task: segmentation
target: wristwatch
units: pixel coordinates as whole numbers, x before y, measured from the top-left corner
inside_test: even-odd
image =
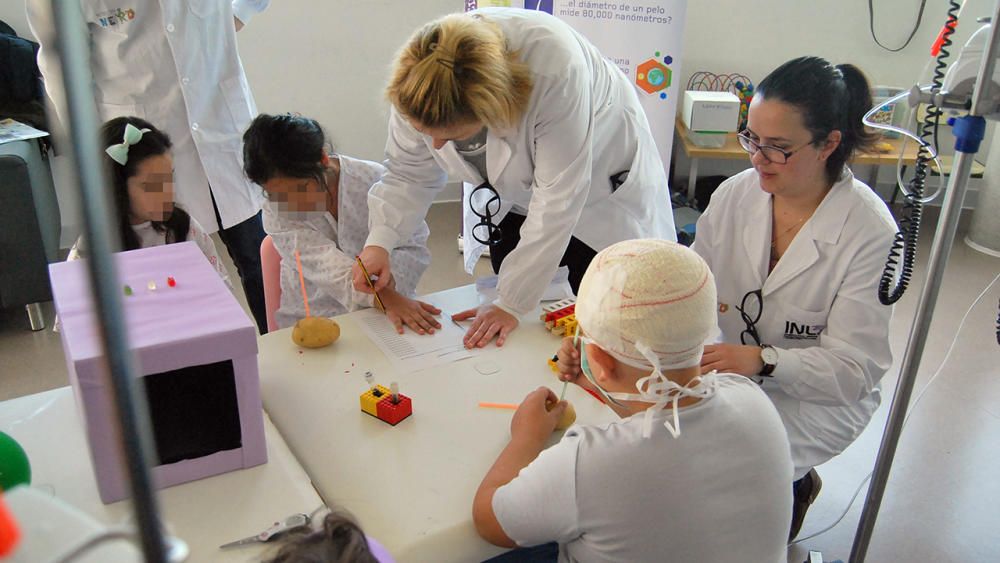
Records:
[[[778,359],[778,355],[777,351],[773,346],[764,344],[766,345],[761,345],[761,350],[760,354],[763,364],[763,368],[758,374],[762,376],[771,376],[776,367]]]

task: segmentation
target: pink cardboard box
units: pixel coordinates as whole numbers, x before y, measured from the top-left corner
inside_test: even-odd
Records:
[[[195,243],[188,242],[118,253],[115,257],[121,287],[130,286],[133,295],[123,297],[129,343],[136,356],[140,375],[140,391],[146,390],[156,442],[153,480],[158,489],[267,462],[257,360],[256,328]],[[50,269],[55,306],[61,320],[61,336],[71,382],[83,419],[101,499],[107,504],[129,497],[122,451],[114,429],[110,383],[98,336],[97,321],[85,261],[54,263]],[[167,277],[172,277],[177,284],[170,288]],[[157,289],[147,288],[152,280]]]

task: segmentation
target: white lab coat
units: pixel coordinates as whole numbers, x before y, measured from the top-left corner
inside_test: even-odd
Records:
[[[252,217],[261,209],[261,191],[246,179],[242,170],[242,134],[257,112],[237,50],[233,15],[238,15],[245,24],[252,15],[266,8],[270,0],[136,0],[127,5],[109,0],[83,0],[79,1],[93,47],[92,64],[99,115],[105,121],[118,116],[135,116],[145,119],[171,137],[177,203],[211,233],[219,229],[211,200],[214,196],[225,229]],[[27,0],[28,22],[42,45],[37,59],[55,108],[61,113],[65,108],[48,0]]]
[[[634,88],[626,76],[571,26],[543,12],[505,9],[485,9],[477,11],[500,26],[511,49],[530,67],[534,83],[529,105],[517,126],[509,130],[488,130],[486,164],[490,183],[499,193],[502,204],[497,224],[510,209],[527,214],[518,247],[507,256],[500,271],[497,304],[511,313],[524,314],[536,307],[573,236],[598,251],[614,243],[633,238],[676,239],[665,171]],[[395,109],[390,115],[387,159],[388,172],[370,193],[371,233],[367,244],[390,249],[412,232],[447,179],[480,185],[484,178],[458,154],[454,142],[434,151],[431,138],[416,131]],[[628,179],[612,194],[611,175],[630,169]],[[464,209],[466,222],[479,220],[470,210]]]
[[[772,378],[763,378],[762,387],[776,405],[788,431],[797,480],[813,467],[842,452],[862,432],[880,402],[879,381],[893,362],[887,333],[892,310],[877,301],[877,286],[897,227],[887,207],[867,185],[855,179],[849,170],[832,188],[810,219],[805,223],[769,276],[768,271],[772,218],[771,196],[761,189],[757,172],[751,168],[729,179],[719,187],[697,225],[694,249],[706,260],[716,276],[719,302],[719,322],[723,341],[740,345],[740,334],[746,327],[737,308],[748,291],[763,289],[763,312],[757,327],[762,343],[775,346],[779,358]]]
[[[340,155],[340,174],[337,200],[338,220],[326,211],[317,212],[306,218],[295,218],[283,213],[273,204],[265,202],[263,217],[265,231],[270,235],[281,258],[281,300],[276,319],[280,328],[291,326],[305,315],[294,251],[299,250],[311,315],[330,317],[372,306],[373,297],[353,289],[351,269],[368,236],[368,190],[386,171],[381,164]],[[430,253],[426,245],[429,232],[426,223],[421,222],[413,236],[392,251],[393,273],[397,291],[410,297],[414,296],[419,279],[430,263]]]

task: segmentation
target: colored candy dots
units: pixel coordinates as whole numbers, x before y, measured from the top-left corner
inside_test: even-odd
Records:
[[[167,277],[167,285],[170,287],[176,287],[177,284],[175,279],[172,277]]]
[[[132,296],[134,292],[130,286],[126,284],[127,285],[124,285],[123,291],[125,296]]]

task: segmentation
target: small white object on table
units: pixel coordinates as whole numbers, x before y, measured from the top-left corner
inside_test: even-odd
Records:
[[[472,500],[480,481],[508,441],[512,411],[478,407],[478,402],[517,403],[538,386],[547,386],[560,394],[562,384],[546,363],[559,347],[560,339],[547,331],[536,313],[526,316],[501,349],[492,344],[474,357],[415,373],[398,373],[352,318],[356,313],[337,317],[342,336],[331,347],[304,351],[295,346],[287,329],[259,338],[260,377],[264,407],[326,502],[344,507],[355,515],[366,532],[384,545],[398,561],[478,561],[505,551],[479,539],[471,519]],[[400,392],[412,399],[413,415],[393,427],[361,411],[358,397],[368,389],[363,376],[369,369],[383,387],[397,380]],[[577,386],[570,385],[565,398],[575,405],[579,423],[599,423],[616,419],[614,413]],[[445,316],[478,305],[475,287],[470,285],[422,297],[442,309],[441,323],[450,322]],[[562,435],[555,433],[553,443]]]
[[[191,552],[188,562],[243,562],[261,559],[275,544],[267,544],[220,550],[222,544],[258,533],[275,522],[294,513],[310,513],[322,504],[308,477],[265,414],[265,436],[267,441],[268,463],[252,468],[231,472],[160,490],[158,494],[161,516],[170,534],[186,542]],[[52,495],[87,514],[108,527],[124,525],[134,521],[132,505],[128,500],[105,505],[100,500],[80,417],[71,388],[65,387],[0,403],[0,430],[12,436],[26,451],[32,471],[31,486],[42,491],[50,491]]]

